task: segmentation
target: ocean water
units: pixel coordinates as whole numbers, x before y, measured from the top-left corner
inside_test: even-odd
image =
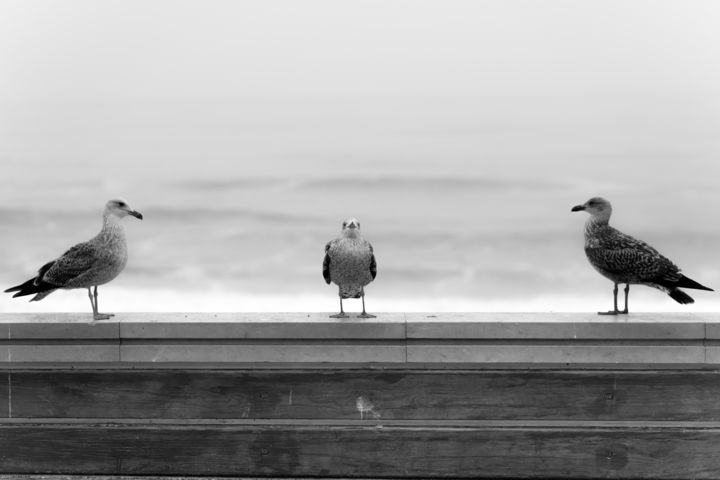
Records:
[[[84,162],[42,167],[25,162],[7,162],[0,192],[0,246],[0,284],[5,288],[26,280],[43,264],[75,243],[89,238],[99,230],[104,201],[120,194],[146,216],[142,222],[130,217],[125,220],[130,252],[127,268],[114,282],[100,288],[101,311],[335,311],[338,306],[336,287],[324,284],[321,269],[325,243],[339,234],[341,221],[352,215],[360,220],[363,234],[375,247],[379,276],[366,290],[368,311],[591,311],[611,308],[611,284],[591,268],[584,257],[582,233],[587,214],[569,212],[572,206],[600,193],[614,202],[613,225],[649,242],[680,265],[687,275],[708,286],[720,288],[720,226],[716,220],[720,196],[712,178],[699,174],[673,190],[666,188],[673,172],[654,175],[651,180],[634,170],[620,179],[586,177],[575,162],[568,160],[544,165],[486,162],[470,170],[451,163],[444,172],[436,166],[407,170],[407,164],[374,165],[349,163],[345,169],[330,169],[326,160],[301,168],[291,162],[260,174],[218,173],[226,163],[209,163],[207,169],[192,171],[134,167],[106,182]],[[632,311],[718,311],[720,306],[717,293],[690,292],[698,303],[682,307],[661,292],[638,286],[631,290]],[[0,295],[0,312],[83,311],[90,309],[85,291],[58,291],[39,303]],[[716,167],[702,160],[683,165],[684,169],[713,172]],[[360,310],[359,301],[345,301],[348,311]]]

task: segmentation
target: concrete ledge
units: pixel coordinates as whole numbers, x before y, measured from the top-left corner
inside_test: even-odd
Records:
[[[284,363],[320,363],[324,362],[345,363],[402,363],[405,359],[405,347],[400,343],[385,345],[371,344],[344,344],[332,342],[328,344],[291,344],[275,343],[258,345],[244,344],[214,345],[210,344],[160,345],[147,344],[137,345],[122,345],[120,351],[121,361],[132,363],[154,363],[163,362],[182,363],[186,362],[203,363],[252,363],[261,362]]]
[[[584,365],[652,365],[660,368],[691,365],[712,367],[720,364],[720,314],[632,314],[628,316],[605,317],[584,313],[505,313],[403,313],[381,314],[376,319],[332,319],[325,313],[265,313],[251,314],[229,313],[121,313],[110,321],[90,322],[88,313],[66,314],[0,314],[0,363],[8,366],[89,365],[96,364],[117,367],[142,365],[243,364],[372,364],[412,366],[438,365],[489,366]]]
[[[160,314],[131,314],[121,320],[119,324],[120,339],[166,339],[170,338],[197,339],[256,339],[260,340],[281,339],[326,339],[330,340],[353,339],[391,339],[402,340],[405,336],[405,319],[402,313],[385,314],[376,319],[337,319],[329,318],[328,314],[310,313],[277,313],[243,314],[226,313],[210,314],[181,314],[164,313]]]
[[[443,338],[448,339],[552,339],[585,340],[634,339],[650,340],[665,339],[669,340],[690,339],[695,340],[704,339],[706,326],[710,322],[720,322],[720,315],[700,317],[692,314],[633,314],[629,316],[606,317],[591,313],[528,313],[524,314],[506,313],[463,313],[443,314],[407,313],[407,339]],[[715,332],[720,336],[720,323],[711,323],[719,328]]]
[[[655,346],[579,345],[567,345],[556,344],[548,345],[408,345],[408,362],[443,363],[481,363],[504,364],[519,363],[560,364],[605,365],[618,364],[629,365],[633,364],[644,365],[699,365],[705,363],[705,352],[703,346],[677,346],[671,345]]]

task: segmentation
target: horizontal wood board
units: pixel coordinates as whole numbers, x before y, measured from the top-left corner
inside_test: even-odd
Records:
[[[705,421],[720,421],[720,371],[595,371],[519,370],[450,372],[442,371],[387,371],[300,370],[284,371],[141,370],[137,371],[14,371],[0,371],[0,418],[107,418],[176,419],[212,418],[225,419],[326,419],[353,420],[364,418],[390,420],[591,420]]]
[[[448,478],[511,478],[515,477],[542,478],[720,478],[720,430],[654,429],[487,429],[428,429],[335,427],[328,428],[268,426],[264,427],[127,427],[1,426],[0,434],[0,471],[7,473],[57,473],[82,474],[326,476]]]

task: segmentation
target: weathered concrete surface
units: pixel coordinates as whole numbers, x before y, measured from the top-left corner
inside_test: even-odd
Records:
[[[502,365],[646,365],[671,366],[720,364],[720,314],[636,314],[614,317],[602,317],[592,313],[402,313],[379,314],[375,319],[332,319],[325,313],[121,313],[109,321],[91,322],[86,314],[0,314],[0,363],[13,365],[90,364],[137,365],[248,363],[276,364],[311,363],[423,365],[427,364]]]

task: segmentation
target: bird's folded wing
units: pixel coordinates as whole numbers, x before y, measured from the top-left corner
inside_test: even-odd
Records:
[[[612,250],[616,250],[629,249],[650,255],[662,256],[657,250],[647,243],[632,236],[611,227],[609,227],[605,234],[601,235],[600,240],[600,247]]]
[[[72,247],[56,260],[48,270],[42,275],[42,280],[49,283],[60,286],[64,286],[73,279],[97,266],[101,256],[97,248],[92,243],[82,243]]]
[[[679,278],[679,270],[676,265],[653,249],[633,248],[610,249],[606,248],[592,248],[586,250],[587,255],[592,264],[600,269],[613,274],[631,276],[638,279],[647,281],[672,280]]]
[[[376,277],[377,273],[377,266],[373,248],[371,244],[368,244],[370,249],[371,256],[370,263],[370,271],[373,281]]]
[[[328,242],[325,247],[325,256],[323,262],[323,276],[327,284],[331,284],[330,269],[330,264],[331,260],[328,252],[331,246],[332,242]]]

